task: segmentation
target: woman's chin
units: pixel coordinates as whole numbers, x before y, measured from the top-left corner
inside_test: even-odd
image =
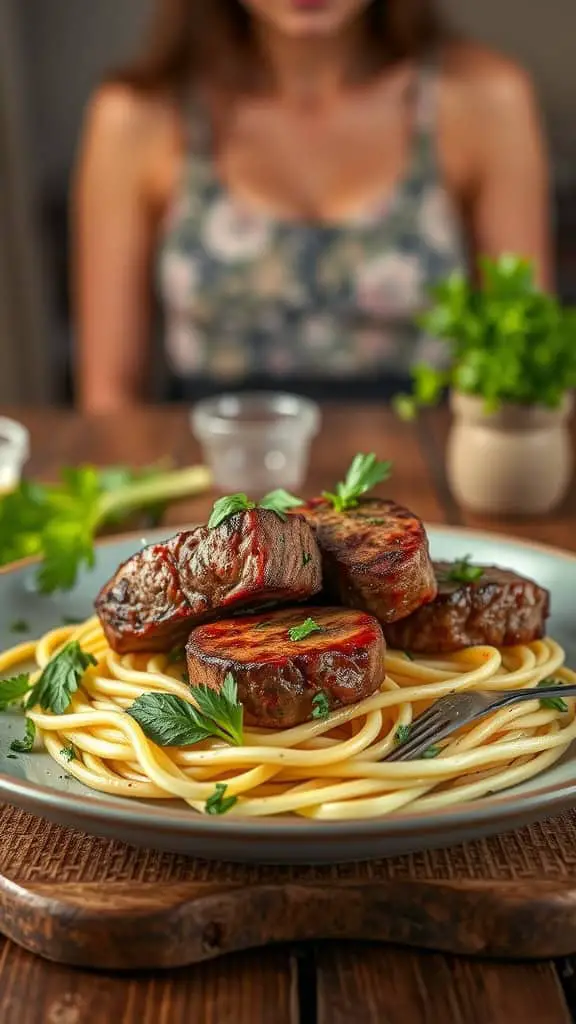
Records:
[[[282,0],[266,5],[260,0],[245,4],[262,17],[279,32],[292,39],[325,38],[338,33],[353,21],[355,16],[367,5],[366,0]]]

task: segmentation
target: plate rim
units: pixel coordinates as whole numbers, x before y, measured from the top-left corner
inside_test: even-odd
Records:
[[[86,822],[117,824],[124,821],[128,827],[148,833],[159,828],[164,838],[170,836],[222,840],[226,839],[271,841],[287,838],[294,842],[345,840],[356,842],[364,838],[372,840],[396,840],[433,837],[441,832],[505,820],[527,814],[538,816],[541,811],[558,812],[576,801],[576,780],[545,785],[520,798],[512,787],[481,801],[467,801],[449,809],[423,813],[392,814],[377,818],[324,821],[299,817],[215,818],[198,814],[187,808],[171,808],[170,815],[162,814],[162,804],[116,798],[112,796],[91,796],[88,786],[86,794],[74,794],[25,779],[17,778],[0,771],[0,798],[32,810],[67,813]],[[427,531],[484,541],[499,542],[576,563],[576,553],[557,547],[497,532],[441,523],[425,522]],[[141,530],[107,536],[96,541],[96,548],[113,547],[143,536]],[[0,576],[16,575],[40,560],[31,556],[0,568]],[[157,529],[146,531],[152,542],[183,529],[190,529],[192,524]]]

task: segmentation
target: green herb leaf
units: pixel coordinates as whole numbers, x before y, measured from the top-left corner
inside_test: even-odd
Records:
[[[394,735],[394,739],[396,744],[401,744],[407,741],[410,735],[411,729],[411,725],[408,724],[404,725],[400,724],[397,728]]]
[[[269,493],[258,503],[260,508],[271,510],[283,519],[286,519],[286,512],[295,508],[300,507],[304,504],[302,499],[291,494],[283,489],[278,489]]]
[[[249,500],[245,493],[237,493],[222,497],[215,502],[208,523],[208,529],[214,529],[233,514],[257,507],[275,512],[284,521],[288,510],[302,506],[303,502],[301,498],[296,497],[283,489],[278,489],[266,494],[258,504]]]
[[[411,422],[416,418],[417,412],[417,403],[413,396],[403,393],[399,393],[392,398],[392,407],[399,418],[405,422]]]
[[[205,813],[211,815],[219,815],[227,813],[237,802],[237,796],[226,797],[227,784],[221,783],[217,783],[213,794],[207,800],[205,806]]]
[[[68,762],[77,759],[77,753],[75,747],[71,744],[60,750],[60,754],[63,759]]]
[[[329,717],[331,709],[330,706],[329,698],[325,691],[321,690],[316,693],[312,701],[313,709],[311,718],[322,719]]]
[[[151,693],[140,696],[128,709],[128,714],[136,720],[148,738],[160,746],[190,746],[214,736],[234,745],[242,745],[243,707],[238,701],[236,684],[232,676],[228,673],[219,692],[205,686],[194,686],[191,692],[198,707],[175,695],[159,693]]]
[[[84,652],[77,641],[73,641],[65,646],[59,653],[50,660],[42,672],[37,682],[29,692],[26,702],[28,710],[39,705],[43,711],[50,711],[56,714],[64,714],[70,703],[72,695],[76,692],[82,675],[89,666],[98,664],[96,660],[92,654]]]
[[[4,711],[11,705],[20,702],[30,690],[30,678],[29,673],[22,673],[18,675],[7,679],[0,680],[0,712]]]
[[[36,728],[35,723],[30,719],[26,719],[25,734],[23,738],[19,740],[14,740],[10,745],[10,750],[19,753],[26,753],[31,751],[34,744],[36,733]]]
[[[431,306],[417,321],[428,335],[444,341],[446,369],[420,365],[413,369],[413,393],[394,404],[400,417],[410,416],[420,407],[436,404],[447,387],[482,398],[487,416],[505,403],[559,408],[565,394],[574,389],[576,382],[576,309],[563,307],[557,295],[537,287],[534,264],[513,254],[505,254],[496,259],[479,258],[479,275],[454,272],[431,290]]]
[[[292,627],[288,630],[288,634],[291,641],[295,642],[303,640],[315,632],[323,632],[325,628],[318,624],[311,618],[309,617],[300,625]]]
[[[27,621],[22,619],[18,619],[13,621],[9,626],[10,632],[17,634],[21,634],[26,633],[30,631],[30,626]]]
[[[362,495],[390,476],[392,464],[388,461],[379,461],[374,453],[368,454],[359,453],[354,457],[344,481],[337,484],[335,493],[323,492],[323,497],[339,512],[356,507]]]
[[[430,759],[435,758],[441,754],[443,747],[439,745],[432,745],[420,755],[422,759]]]
[[[569,709],[568,705],[562,697],[558,696],[559,697],[545,698],[541,698],[539,702],[541,708],[556,711],[562,713],[566,713]],[[539,682],[537,688],[545,689],[549,687],[559,685],[559,681],[552,678],[548,678]]]
[[[204,686],[195,686],[192,693],[203,715],[214,722],[219,728],[219,733],[226,741],[236,745],[241,745],[243,738],[243,706],[238,700],[237,686],[232,674],[228,673],[225,677],[220,691]]]
[[[127,713],[138,723],[147,737],[157,745],[165,747],[194,745],[214,735],[209,722],[205,720],[195,707],[185,700],[175,695],[162,693],[148,693],[142,695],[127,709]]]
[[[0,498],[0,566],[25,557],[36,556],[42,560],[36,579],[39,589],[46,594],[59,589],[71,589],[82,566],[92,567],[94,560],[94,536],[105,523],[117,524],[134,510],[145,507],[157,507],[158,503],[197,492],[209,485],[209,473],[202,466],[169,472],[156,468],[133,471],[124,469],[100,470],[92,465],[63,469],[59,483],[46,485],[22,481],[14,490]]]
[[[484,569],[480,566],[470,564],[471,555],[468,555],[463,558],[454,562],[452,568],[445,573],[440,573],[439,578],[441,582],[453,582],[466,584],[478,581],[484,574]]]
[[[312,558],[311,554],[304,552],[302,556],[302,563],[303,567],[304,567],[309,564]]]
[[[254,502],[249,501],[247,495],[243,493],[237,493],[219,498],[214,504],[208,523],[208,528],[213,529],[217,527],[228,518],[238,512],[252,509],[256,507]]]

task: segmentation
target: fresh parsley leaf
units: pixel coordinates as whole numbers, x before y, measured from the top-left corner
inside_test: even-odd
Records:
[[[421,758],[426,759],[430,759],[435,758],[441,754],[443,747],[439,745],[432,745],[421,754]]]
[[[62,470],[60,482],[45,485],[23,481],[12,491],[0,498],[0,566],[30,555],[40,557],[41,563],[37,576],[38,588],[45,593],[72,587],[82,566],[92,567],[94,561],[94,536],[104,524],[117,523],[135,510],[146,507],[157,508],[159,503],[197,492],[209,485],[209,473],[201,466],[168,472],[164,469],[124,470],[100,470],[93,466],[81,466]]]
[[[127,713],[138,723],[147,737],[158,745],[164,747],[193,745],[214,735],[209,722],[204,720],[196,708],[187,701],[175,695],[160,693],[148,693],[142,695],[127,709]]]
[[[34,744],[36,733],[36,728],[35,723],[30,719],[26,719],[25,734],[23,738],[19,740],[14,740],[10,745],[10,750],[19,753],[26,753],[31,751]]]
[[[392,463],[388,461],[379,461],[374,453],[368,454],[359,453],[354,457],[344,481],[337,483],[335,493],[323,492],[324,499],[333,505],[334,509],[339,512],[356,507],[362,495],[390,476]]]
[[[0,680],[0,712],[6,710],[11,704],[15,704],[22,700],[29,691],[30,687],[30,678],[28,673],[22,673],[18,675],[7,679]]]
[[[77,759],[77,753],[75,747],[71,744],[65,747],[60,750],[60,754],[64,760],[68,762]]]
[[[330,704],[328,696],[322,689],[321,691],[317,692],[312,701],[313,708],[312,717],[318,719],[326,719],[330,714]]]
[[[83,651],[78,641],[72,641],[50,660],[42,672],[38,680],[29,692],[25,705],[29,709],[39,705],[42,710],[52,712],[56,714],[64,714],[68,707],[72,696],[77,690],[81,678],[84,672],[89,666],[98,664],[96,660],[92,654]]]
[[[94,565],[94,550],[93,546],[95,527],[89,514],[84,509],[80,518],[80,511],[77,519],[71,511],[69,517],[55,518],[47,524],[43,532],[43,545],[44,559],[37,575],[38,590],[43,594],[49,594],[58,589],[68,590],[73,587],[80,567],[85,566],[91,570]]]
[[[227,813],[237,802],[237,796],[226,797],[227,784],[221,783],[216,783],[214,792],[207,800],[205,806],[205,813],[211,815],[219,815]]]
[[[303,500],[291,494],[283,489],[277,489],[265,495],[258,504],[260,508],[272,510],[282,519],[286,518],[286,511],[303,506]]]
[[[392,407],[399,418],[405,422],[411,422],[416,418],[417,412],[417,404],[413,396],[403,393],[399,393],[392,398]]]
[[[186,652],[185,648],[182,644],[171,649],[167,656],[167,662],[169,665],[178,663],[185,660]]]
[[[208,529],[214,529],[229,517],[237,512],[253,509],[257,507],[274,511],[282,520],[286,519],[286,513],[289,509],[300,507],[303,503],[302,499],[294,496],[281,488],[266,494],[258,504],[249,500],[245,493],[237,493],[222,497],[215,502],[208,523]]]
[[[553,710],[562,713],[569,711],[568,705],[562,697],[558,696],[559,697],[546,698],[546,697],[539,699],[540,707],[544,709]],[[558,686],[558,681],[550,677],[539,682],[537,688],[545,689],[551,686]]]
[[[397,727],[394,736],[394,740],[396,744],[401,744],[407,741],[410,735],[411,731],[411,725],[407,724],[403,725],[402,724]]]
[[[573,390],[576,382],[576,310],[565,306],[556,295],[538,286],[534,263],[513,254],[505,254],[496,259],[478,259],[478,273],[452,273],[431,290],[431,301],[418,322],[429,337],[444,341],[447,369],[421,364],[413,368],[413,391],[396,407],[400,415],[439,402],[445,387],[482,398],[486,411],[495,411],[504,403],[525,406],[535,405],[558,409],[566,393]]]
[[[475,582],[481,578],[484,574],[484,569],[480,566],[470,564],[471,555],[466,555],[461,559],[454,562],[451,569],[444,573],[440,573],[439,576],[442,582],[470,583]]]
[[[235,745],[241,745],[243,737],[243,706],[238,700],[237,685],[232,674],[227,672],[220,691],[204,686],[194,687],[192,694],[203,715],[218,726],[218,734],[227,741]]]
[[[315,622],[312,618],[308,617],[302,624],[292,627],[288,630],[289,639],[294,642],[303,640],[313,633],[316,632],[323,632],[324,628]]]
[[[27,621],[22,619],[18,619],[13,621],[9,626],[10,632],[17,634],[21,634],[26,633],[30,631],[30,626]]]
[[[236,493],[231,495],[220,497],[214,504],[208,523],[208,528],[213,529],[217,527],[229,517],[238,512],[256,508],[255,502],[250,501],[245,493]]]
[[[312,559],[312,555],[310,553],[304,552],[302,556],[302,563],[303,567],[307,566],[311,560]]]
[[[128,714],[137,721],[147,737],[160,746],[190,746],[214,736],[234,745],[242,745],[243,709],[237,698],[237,687],[232,675],[228,673],[220,690],[216,691],[203,685],[193,687],[192,694],[198,707],[175,695],[159,693],[142,694],[128,709]]]

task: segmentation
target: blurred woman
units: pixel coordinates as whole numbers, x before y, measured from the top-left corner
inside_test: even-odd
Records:
[[[385,396],[402,384],[412,362],[442,358],[435,342],[421,337],[413,322],[432,284],[451,272],[470,266],[477,254],[519,253],[535,260],[542,285],[550,283],[546,159],[533,92],[526,74],[510,60],[446,32],[433,0],[159,0],[149,42],[140,61],[99,88],[88,111],[75,196],[78,365],[79,399],[86,411],[111,410],[142,399],[150,366],[150,343],[155,294],[162,306],[166,355],[174,378],[173,395],[191,398],[226,387],[269,385],[328,395]]]

